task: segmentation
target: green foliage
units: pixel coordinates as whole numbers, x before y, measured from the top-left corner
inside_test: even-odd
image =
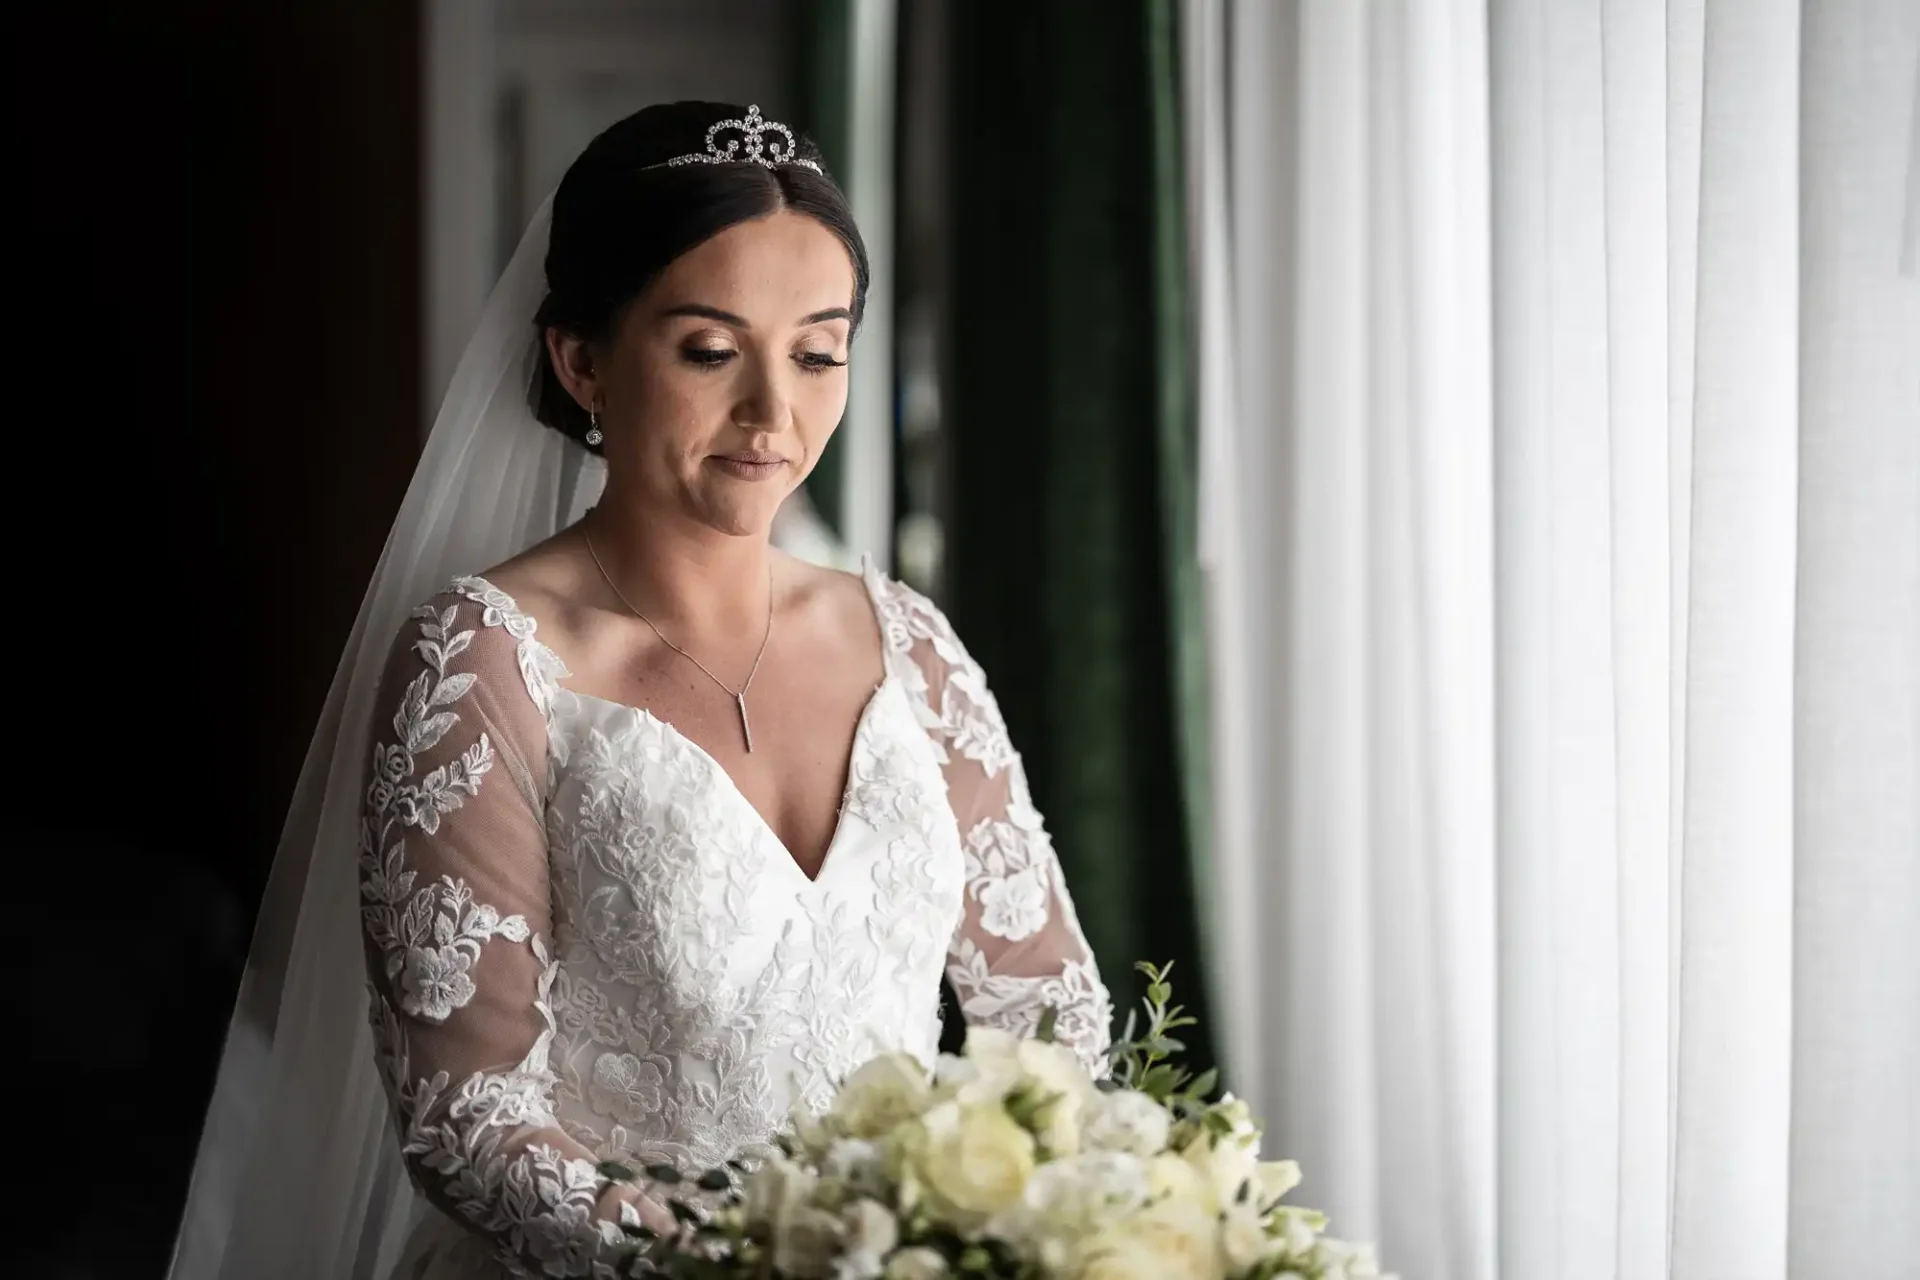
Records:
[[[1198,1024],[1196,1019],[1186,1015],[1183,1006],[1169,1004],[1173,994],[1169,978],[1174,964],[1159,966],[1143,961],[1135,966],[1148,980],[1148,990],[1141,1003],[1147,1019],[1144,1033],[1135,1035],[1139,1010],[1130,1010],[1120,1040],[1110,1049],[1114,1084],[1146,1093],[1182,1119],[1203,1113],[1218,1082],[1218,1072],[1212,1069],[1197,1076],[1168,1059],[1185,1051],[1185,1044],[1169,1033]]]

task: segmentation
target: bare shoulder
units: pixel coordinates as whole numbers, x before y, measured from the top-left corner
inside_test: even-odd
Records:
[[[537,619],[543,631],[572,627],[575,613],[589,583],[583,582],[581,560],[572,544],[571,529],[558,534],[483,572],[480,577],[511,598],[522,613]]]
[[[866,582],[860,575],[782,554],[783,568],[792,591],[785,606],[798,623],[828,647],[861,655],[878,654],[880,628]]]

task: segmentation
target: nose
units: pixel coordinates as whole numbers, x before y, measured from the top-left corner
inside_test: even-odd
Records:
[[[742,362],[746,376],[739,390],[740,394],[733,411],[733,422],[742,429],[769,434],[783,434],[793,426],[791,387],[786,383],[785,360],[762,359]]]

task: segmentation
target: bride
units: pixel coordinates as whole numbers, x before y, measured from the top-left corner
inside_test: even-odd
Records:
[[[1024,1032],[1052,1005],[1061,1037],[1097,1068],[1107,1047],[1109,1004],[984,676],[931,602],[871,568],[849,575],[780,554],[768,540],[776,510],[812,468],[840,419],[869,271],[857,228],[812,145],[750,108],[683,103],[649,108],[609,128],[581,155],[528,233],[455,377],[342,663],[276,862],[202,1146],[172,1273],[177,1277],[590,1275],[632,1220],[670,1226],[664,1206],[596,1172],[602,1160],[700,1169],[762,1152],[794,1108],[819,1108],[835,1081],[878,1052],[936,1053],[943,969],[968,1019]]]

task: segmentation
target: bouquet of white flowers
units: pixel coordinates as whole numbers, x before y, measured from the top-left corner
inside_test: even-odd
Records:
[[[669,1240],[637,1226],[627,1274],[689,1280],[1261,1280],[1376,1280],[1380,1275],[1371,1250],[1325,1236],[1323,1214],[1282,1202],[1301,1176],[1294,1162],[1260,1159],[1260,1134],[1244,1103],[1228,1095],[1212,1102],[1213,1072],[1196,1079],[1168,1059],[1183,1047],[1170,1034],[1192,1023],[1170,1000],[1166,971],[1147,964],[1146,1033],[1135,1039],[1133,1017],[1114,1053],[1113,1078],[1095,1083],[1070,1051],[1052,1042],[1050,1017],[1031,1041],[981,1027],[970,1030],[962,1056],[943,1055],[931,1072],[909,1054],[878,1057],[847,1078],[825,1114],[798,1116],[778,1155],[755,1167],[709,1171],[694,1184],[721,1197],[716,1209],[674,1204],[685,1231]],[[679,1172],[658,1166],[645,1172],[656,1183],[680,1184]],[[610,1175],[635,1180],[634,1172],[609,1164]]]

